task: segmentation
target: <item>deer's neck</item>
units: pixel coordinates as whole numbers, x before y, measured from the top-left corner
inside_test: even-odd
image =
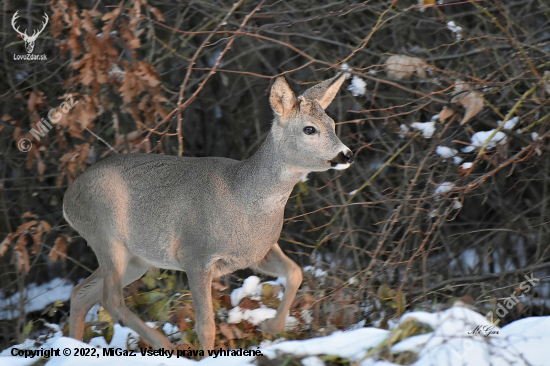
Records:
[[[277,206],[284,206],[294,186],[307,171],[291,165],[286,161],[283,149],[284,148],[277,143],[271,130],[266,139],[254,155],[240,163],[238,180],[242,187],[246,190],[243,194],[247,194],[252,201],[261,200],[266,200]]]

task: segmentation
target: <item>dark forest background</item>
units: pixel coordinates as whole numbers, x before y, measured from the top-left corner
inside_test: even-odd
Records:
[[[542,279],[502,321],[501,325],[521,317],[549,314],[550,236],[550,4],[547,0],[495,1],[330,1],[91,1],[52,0],[48,3],[4,0],[0,14],[2,51],[0,65],[0,298],[21,294],[17,307],[24,310],[26,287],[61,277],[77,283],[97,267],[95,256],[83,239],[66,224],[60,211],[65,188],[90,165],[112,154],[109,145],[120,153],[142,152],[187,156],[220,156],[244,160],[260,146],[270,128],[272,114],[268,102],[268,91],[276,76],[284,75],[297,94],[344,69],[351,75],[327,112],[337,122],[337,134],[356,154],[356,161],[349,170],[312,173],[295,188],[287,205],[285,225],[279,241],[284,251],[303,267],[310,266],[291,314],[313,310],[309,326],[286,337],[304,338],[345,328],[362,320],[385,328],[389,320],[410,309],[442,310],[459,300],[485,314],[516,290],[529,272]],[[185,274],[162,271],[150,274],[127,289],[128,304],[144,318],[176,323],[183,332],[192,328],[193,308],[188,295]],[[69,301],[59,301],[40,311],[0,321],[0,343],[4,348],[43,328],[43,321],[65,323]],[[50,20],[36,42],[33,53],[48,59],[33,61],[14,60],[14,54],[25,54],[24,42],[11,27],[11,18],[19,10],[21,30],[39,28],[45,12]],[[270,337],[245,324],[233,331],[218,318],[220,346],[248,344]],[[69,95],[78,103],[38,140],[30,133],[52,108],[59,108]],[[495,146],[474,146],[471,152],[463,152],[476,132],[493,130],[517,116],[515,128],[492,132],[505,135]],[[251,272],[243,271],[222,279],[214,290],[217,309],[227,307],[228,294]],[[412,125],[432,121],[435,129],[430,138]],[[197,345],[189,330],[188,343]]]

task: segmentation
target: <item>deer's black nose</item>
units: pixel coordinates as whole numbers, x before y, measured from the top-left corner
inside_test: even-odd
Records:
[[[353,163],[354,159],[354,155],[351,150],[349,150],[345,153],[340,152],[343,156],[345,160],[346,159],[349,164]]]
[[[349,150],[345,152],[339,152],[337,156],[333,158],[330,162],[333,167],[337,165],[338,164],[349,164],[353,163],[354,158],[354,154]]]

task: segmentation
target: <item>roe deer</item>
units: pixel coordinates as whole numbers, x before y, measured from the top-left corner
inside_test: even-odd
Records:
[[[83,336],[86,314],[98,300],[116,321],[133,329],[153,347],[171,349],[172,345],[161,333],[149,327],[125,306],[122,288],[138,279],[151,267],[186,271],[196,314],[196,329],[202,350],[213,350],[216,332],[211,294],[212,279],[249,267],[271,276],[286,277],[285,291],[275,317],[259,324],[261,331],[278,334],[284,330],[286,317],[302,280],[301,268],[285,255],[277,243],[283,224],[285,205],[295,184],[308,172],[348,168],[353,161],[353,153],[335,135],[335,123],[324,111],[336,95],[345,78],[344,73],[313,86],[297,99],[284,77],[278,77],[271,88],[270,103],[275,115],[270,132],[256,153],[242,162],[217,156],[196,158],[134,153],[116,155],[93,165],[74,181],[64,196],[63,213],[67,222],[85,238],[97,256],[100,268],[73,289],[70,306],[70,336],[79,339]]]

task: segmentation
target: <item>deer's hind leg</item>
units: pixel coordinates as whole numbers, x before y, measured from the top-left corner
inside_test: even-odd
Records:
[[[126,247],[119,241],[113,240],[108,247],[110,252],[106,255],[101,256],[97,255],[104,274],[103,292],[101,301],[103,306],[110,314],[114,321],[117,321],[123,325],[127,326],[136,332],[154,348],[172,349],[172,346],[166,337],[156,330],[149,327],[137,316],[127,308],[124,302],[123,289],[125,282],[133,281],[141,277],[147,271],[147,266],[137,257],[130,253]]]
[[[104,272],[101,266],[87,278],[73,288],[71,296],[70,315],[70,337],[80,340],[82,339],[85,327],[85,318],[90,309],[97,303],[101,301],[104,287]],[[144,265],[141,264],[138,258],[132,257],[129,261],[124,270],[122,288],[132,283],[143,276],[147,269]]]
[[[91,275],[73,288],[71,295],[70,306],[70,316],[69,320],[70,326],[70,337],[80,340],[82,339],[85,327],[85,319],[86,315],[93,305],[100,301],[102,292],[103,279],[100,267]]]
[[[278,307],[276,315],[274,318],[266,320],[258,326],[263,331],[273,334],[281,333],[284,329],[287,316],[293,301],[302,281],[302,272],[300,267],[283,253],[278,244],[274,245],[262,260],[250,268],[266,274],[277,277],[285,277],[286,283],[283,297]]]

